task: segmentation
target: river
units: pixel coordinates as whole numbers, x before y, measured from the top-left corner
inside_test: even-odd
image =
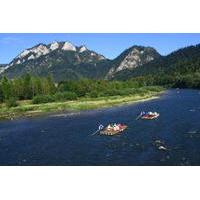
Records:
[[[136,166],[140,165],[151,166],[157,166],[162,165],[166,166],[177,165],[200,165],[200,91],[196,90],[173,90],[169,90],[158,99],[148,101],[139,103],[106,109],[81,112],[80,114],[52,114],[48,116],[18,119],[11,121],[0,121],[0,165],[33,165],[74,166],[74,165],[83,166],[87,165],[98,166]],[[128,129],[122,135],[112,136],[91,135],[97,128],[99,124],[105,125],[113,122],[118,122],[128,124]],[[147,121],[135,119],[140,111],[156,111],[160,113],[159,119]]]

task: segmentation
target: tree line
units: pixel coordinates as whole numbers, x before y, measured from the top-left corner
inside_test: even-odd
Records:
[[[8,79],[7,77],[2,77],[0,81],[0,102],[5,102],[11,99],[20,100],[33,100],[33,103],[42,103],[54,101],[59,100],[74,100],[81,97],[88,97],[93,98],[118,95],[143,94],[151,87],[151,90],[155,90],[158,88],[154,86],[163,86],[171,88],[193,88],[200,89],[200,72],[196,72],[194,73],[176,73],[170,74],[164,73],[157,75],[149,75],[137,77],[123,81],[114,80],[110,81],[106,80],[96,80],[88,79],[76,80],[72,80],[62,81],[56,84],[53,79],[52,76],[42,77],[33,76],[29,74],[26,74],[21,77],[12,79]]]
[[[56,87],[51,76],[49,76],[45,78],[42,78],[29,75],[31,74],[27,74],[23,76],[22,77],[13,79],[11,80],[4,76],[1,80],[0,83],[0,102],[3,102],[11,98],[15,98],[19,100],[23,100],[32,99],[34,96],[39,95],[44,95],[51,94],[55,93],[56,89]]]
[[[43,103],[56,101],[69,100],[74,100],[78,98],[85,97],[95,98],[100,97],[120,95],[141,94],[145,94],[149,89],[143,87],[148,86],[153,84],[145,82],[145,78],[140,77],[140,78],[124,81],[120,81],[112,80],[114,81],[102,80],[94,80],[90,79],[74,80],[63,81],[56,84],[51,76],[43,77],[33,76],[29,74],[26,74],[21,77],[12,79],[8,79],[7,77],[2,77],[0,81],[0,102],[7,102],[12,105],[16,105],[15,101],[20,100],[31,100],[35,103]],[[157,89],[152,87],[151,90],[155,90]]]
[[[168,88],[181,88],[200,89],[200,72],[196,72],[192,73],[182,73],[184,74],[176,73],[171,74],[169,73],[162,73],[155,75],[142,76],[134,78],[135,81],[137,82],[137,81],[142,85],[151,85],[164,86]]]

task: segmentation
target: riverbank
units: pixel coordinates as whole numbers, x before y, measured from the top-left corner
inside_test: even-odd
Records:
[[[145,94],[141,94],[126,96],[111,96],[107,97],[91,98],[81,98],[77,100],[72,101],[58,102],[47,103],[37,104],[32,104],[32,100],[20,101],[18,102],[18,106],[9,108],[4,104],[0,104],[0,119],[12,119],[20,117],[29,117],[56,112],[76,112],[80,111],[96,109],[105,108],[127,104],[130,104],[145,101],[151,100],[157,98],[159,98],[160,94],[165,90],[163,90],[158,92],[152,91],[150,91]]]

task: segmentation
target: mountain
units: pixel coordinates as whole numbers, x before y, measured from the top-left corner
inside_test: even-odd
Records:
[[[161,57],[161,56],[155,49],[151,47],[137,46],[132,46],[132,47],[128,49],[123,52],[115,59],[110,63],[110,69],[106,77],[108,79],[114,78],[117,73],[126,71],[127,70],[134,70],[137,68],[139,68],[145,64],[157,59]]]
[[[52,74],[54,78],[58,81],[68,79],[77,79],[86,77],[89,78],[96,78],[103,77],[108,71],[108,64],[106,64],[110,61],[103,56],[95,52],[88,49],[84,46],[79,47],[75,46],[69,42],[54,42],[47,45],[43,44],[39,44],[31,48],[27,49],[22,52],[8,64],[1,74],[1,75],[5,75],[11,78],[20,76],[26,73],[29,73],[34,75],[45,76],[48,74]]]
[[[74,79],[74,80],[83,78],[102,79],[109,79],[124,80],[139,76],[152,75],[156,75],[160,76],[168,74],[178,74],[200,72],[200,44],[198,45],[186,47],[173,52],[166,56],[161,56],[153,47],[133,46],[127,49],[114,59],[110,60],[105,57],[104,56],[93,51],[84,46],[77,47],[69,42],[54,42],[47,45],[45,44],[39,44],[29,49],[27,49],[22,52],[7,65],[0,68],[0,72],[1,76],[5,75],[9,77],[9,78],[18,77],[26,73],[41,76],[46,76],[51,73],[56,81]]]
[[[0,64],[0,73],[4,71],[6,66],[5,64]]]
[[[125,79],[139,76],[152,75],[158,75],[162,74],[164,75],[169,74],[167,75],[182,74],[200,72],[200,44],[196,45],[193,45],[188,47],[182,48],[178,50],[173,52],[166,56],[160,56],[160,57],[141,66],[141,67],[134,70],[130,70],[130,69],[122,71],[116,73],[113,79],[116,79],[125,80]]]
[[[69,42],[54,42],[47,45],[43,44],[39,44],[31,48],[27,49],[22,52],[15,58],[4,68],[1,71],[1,75],[5,75],[11,78],[20,76],[26,73],[29,73],[34,75],[45,76],[49,74],[52,74],[55,80],[58,81],[70,79],[91,78],[96,78],[94,79],[103,78],[110,79],[114,77],[118,72],[125,71],[128,69],[134,69],[140,67],[145,64],[160,57],[160,54],[154,49],[150,47],[137,46],[133,46],[122,53],[116,58],[112,60],[107,59],[102,55],[88,49],[84,46],[77,47]]]

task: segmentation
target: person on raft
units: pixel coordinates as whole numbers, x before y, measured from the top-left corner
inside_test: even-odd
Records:
[[[110,124],[107,126],[107,130],[110,131],[110,130],[117,131],[121,130],[123,128],[122,124],[118,124],[114,123],[115,124]]]

